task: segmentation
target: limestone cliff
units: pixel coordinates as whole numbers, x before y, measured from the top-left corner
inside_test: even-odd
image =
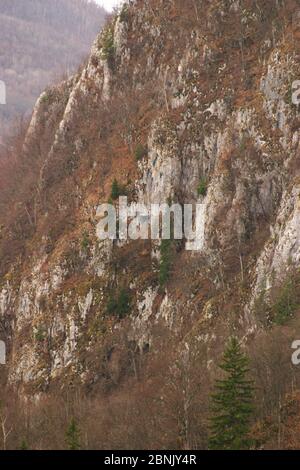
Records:
[[[292,85],[299,77],[300,28],[297,1],[229,0],[211,1],[137,0],[125,6],[96,39],[88,61],[79,74],[40,96],[23,143],[22,159],[30,159],[29,170],[36,176],[24,203],[24,191],[20,188],[7,207],[13,218],[6,213],[1,222],[0,257],[0,313],[9,347],[7,383],[25,395],[30,393],[40,397],[56,388],[80,387],[115,394],[135,378],[146,384],[154,380],[160,368],[167,370],[179,363],[201,375],[204,383],[203,395],[207,396],[207,387],[217,374],[217,360],[229,335],[235,333],[250,352],[262,396],[282,385],[275,400],[295,384],[297,371],[290,366],[291,344],[299,332],[299,269],[300,251],[299,108],[292,101]],[[170,249],[170,272],[163,286],[158,283],[160,249],[156,241],[101,242],[96,238],[97,206],[109,200],[114,179],[131,201],[149,203],[177,202],[181,204],[201,202],[205,205],[204,238],[198,251],[188,252],[183,243],[173,242]],[[289,371],[283,382],[272,366],[273,345],[277,337],[283,363]],[[127,306],[119,315],[117,307],[119,292],[126,292]],[[287,295],[289,308],[280,308]],[[13,242],[15,249],[8,257],[7,252]],[[257,354],[265,358],[259,367]],[[23,224],[22,237],[15,234]]]

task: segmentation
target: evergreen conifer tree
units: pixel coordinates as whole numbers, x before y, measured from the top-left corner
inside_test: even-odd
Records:
[[[118,181],[115,179],[114,179],[112,184],[111,195],[112,200],[115,200],[119,198],[120,194],[120,189]]]
[[[80,431],[78,426],[74,418],[71,421],[66,433],[66,443],[69,451],[70,450],[80,450],[81,447],[80,442]]]
[[[251,442],[249,438],[250,423],[253,412],[253,382],[247,378],[249,371],[248,365],[249,363],[247,356],[243,353],[237,338],[233,337],[228,344],[220,367],[226,374],[225,379],[216,381],[215,391],[212,396],[211,434],[209,444],[209,449],[228,450],[239,450],[246,449],[251,447]]]

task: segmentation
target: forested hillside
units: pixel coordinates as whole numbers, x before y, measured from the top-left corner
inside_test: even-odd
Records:
[[[105,11],[94,3],[86,0],[1,0],[0,5],[0,79],[6,83],[7,105],[0,105],[0,137],[11,123],[14,117],[31,111],[32,106],[40,93],[46,86],[66,73],[74,72],[87,54],[96,35],[104,21]]]

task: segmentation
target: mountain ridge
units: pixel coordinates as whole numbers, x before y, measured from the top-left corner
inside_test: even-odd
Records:
[[[45,87],[67,71],[74,71],[80,64],[88,52],[93,39],[103,23],[106,13],[103,9],[84,0],[74,1],[65,0],[58,2],[43,2],[36,0],[24,3],[19,0],[13,0],[9,2],[2,1],[0,8],[0,18],[1,30],[0,39],[3,51],[0,58],[0,79],[6,83],[6,105],[0,107],[0,123],[2,136],[7,132],[13,121],[24,114],[29,115],[38,96]]]
[[[12,152],[17,161],[0,183],[0,311],[3,337],[9,348],[3,401],[14,395],[17,410],[25,400],[36,425],[27,430],[23,419],[15,421],[33,444],[45,417],[56,424],[39,438],[40,448],[64,448],[64,433],[70,416],[75,416],[87,440],[86,448],[159,449],[204,449],[208,448],[210,399],[215,380],[221,378],[218,365],[229,337],[236,336],[249,357],[251,373],[256,389],[253,440],[257,448],[278,448],[278,437],[292,419],[285,415],[293,391],[292,402],[298,410],[299,371],[291,362],[292,344],[299,334],[300,317],[299,156],[299,110],[292,100],[292,84],[298,75],[299,27],[292,22],[299,2],[237,1],[135,0],[115,15],[96,38],[88,60],[75,75],[43,92],[35,106],[30,125],[21,130]],[[186,241],[172,241],[167,252],[158,241],[142,240],[123,242],[97,239],[97,206],[115,199],[116,191],[137,203],[202,203],[206,208],[203,220],[205,235],[199,250],[191,254],[184,249]],[[287,439],[283,436],[280,447],[291,448]],[[299,435],[295,431],[293,447],[299,446]],[[17,441],[17,433],[11,440],[12,447]]]

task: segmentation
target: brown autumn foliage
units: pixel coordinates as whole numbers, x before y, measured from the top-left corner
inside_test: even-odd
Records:
[[[158,327],[155,335],[158,354],[140,351],[137,346],[124,339],[129,323],[124,320],[121,333],[116,333],[113,344],[104,344],[102,349],[85,354],[84,360],[91,364],[97,362],[102,381],[83,388],[66,380],[63,392],[60,384],[54,383],[42,390],[39,400],[25,403],[9,389],[3,393],[0,417],[4,426],[0,440],[3,448],[20,448],[24,441],[33,449],[61,449],[66,447],[65,434],[71,419],[75,418],[80,430],[82,449],[201,449],[207,447],[208,430],[209,398],[216,373],[209,370],[204,350],[188,351],[184,349],[178,353],[178,343],[183,342],[193,320],[185,318],[178,338],[174,339],[171,332]],[[30,151],[23,146],[27,124],[21,125],[0,160],[0,274],[6,274],[12,260],[31,255],[35,241],[47,234],[50,251],[63,235],[72,234],[83,196],[108,198],[112,178],[117,176],[133,198],[131,183],[136,171],[133,155],[136,144],[145,141],[150,123],[159,110],[168,110],[169,94],[166,77],[163,88],[156,83],[156,77],[140,76],[142,92],[131,88],[130,75],[120,75],[116,69],[114,79],[119,85],[108,108],[100,101],[78,102],[78,126],[68,130],[69,153],[62,148],[51,161],[46,160],[53,135],[51,127],[43,131],[43,139],[31,143]],[[241,89],[240,100],[251,100],[251,84],[255,83],[255,66],[260,43],[276,12],[269,1],[260,2],[261,21],[251,30],[243,30],[239,10],[232,16],[220,17],[216,3],[212,2],[208,10],[207,2],[196,0],[174,0],[170,12],[159,0],[148,2],[155,19],[165,25],[165,30],[174,40],[166,43],[165,57],[172,57],[174,50],[200,22],[204,34],[215,37],[211,60],[203,59],[200,75],[203,86],[209,88],[209,97],[213,98],[213,87],[208,87],[223,55],[232,64],[231,75],[225,78],[224,89],[229,82]],[[256,428],[253,432],[259,446],[275,447],[284,442],[295,448],[300,444],[298,395],[287,398],[292,390],[300,386],[295,370],[290,365],[290,343],[298,329],[297,316],[294,323],[285,329],[273,328],[263,333],[258,339],[251,338],[248,345],[256,387]],[[246,265],[250,250],[247,240],[240,241],[240,251],[230,250],[216,261],[217,272],[223,291],[217,298],[219,314],[238,311],[240,298],[247,289],[247,270],[241,273],[241,257]],[[184,258],[174,264],[170,289],[176,290],[178,282],[185,283],[187,292],[198,287],[198,312],[214,290],[212,279],[217,273],[201,273],[193,260],[184,266]],[[136,248],[129,247],[116,261],[118,275],[134,258]],[[219,359],[229,327],[221,318],[219,328],[221,342],[216,345],[215,362]],[[68,283],[72,287],[81,279],[77,260],[72,259],[73,267]],[[289,0],[278,18],[288,21],[295,3]],[[82,145],[80,157],[74,157],[73,141],[80,134]],[[190,277],[175,277],[181,270],[195,272],[196,281],[191,285]],[[242,58],[244,70],[252,70],[253,74],[238,74],[239,60],[233,59],[237,54]],[[133,46],[133,60],[140,57],[140,43]],[[252,148],[247,148],[247,158],[258,158]],[[86,176],[94,167],[93,178],[86,184]],[[233,154],[223,158],[229,166]],[[265,236],[260,230],[260,246]],[[273,33],[280,35],[281,25]],[[282,406],[286,410],[283,425]],[[144,275],[149,261],[145,258]],[[177,117],[175,112],[171,117],[176,122]]]

